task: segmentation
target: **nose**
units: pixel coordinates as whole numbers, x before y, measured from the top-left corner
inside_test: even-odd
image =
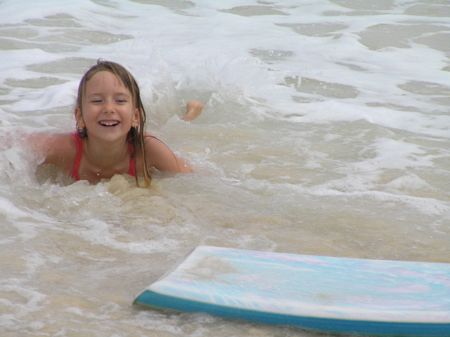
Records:
[[[107,101],[106,99],[103,108],[103,112],[106,113],[113,113],[115,108],[114,103],[112,100],[108,99]]]

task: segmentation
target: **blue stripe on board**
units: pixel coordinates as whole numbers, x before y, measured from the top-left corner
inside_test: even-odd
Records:
[[[378,336],[437,337],[450,337],[450,324],[446,323],[413,323],[391,322],[382,322],[351,320],[345,320],[311,317],[306,317],[273,313],[263,312],[245,309],[234,308],[188,300],[160,294],[146,290],[135,299],[134,304],[164,309],[171,309],[183,312],[201,312],[223,317],[277,325],[297,326],[304,329],[313,330],[324,332],[347,334],[354,333]]]

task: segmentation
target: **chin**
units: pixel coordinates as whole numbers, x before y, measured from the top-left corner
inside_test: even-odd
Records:
[[[128,135],[128,131],[116,130],[110,130],[112,131],[104,132],[97,132],[93,134],[88,132],[88,135],[92,137],[100,140],[109,141],[116,141],[120,139],[126,139]]]

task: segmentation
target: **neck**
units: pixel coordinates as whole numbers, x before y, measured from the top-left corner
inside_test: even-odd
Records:
[[[86,139],[84,151],[86,158],[92,166],[99,170],[104,170],[113,169],[128,159],[128,144],[126,140],[120,140],[113,142],[107,142],[94,139]]]

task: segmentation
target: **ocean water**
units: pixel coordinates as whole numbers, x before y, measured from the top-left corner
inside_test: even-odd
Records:
[[[164,313],[132,307],[134,296],[176,264],[196,246],[202,244],[293,253],[416,261],[450,262],[450,3],[446,0],[293,0],[289,1],[127,0],[36,1],[0,0],[0,336],[94,336],[101,337],[138,336],[265,336],[314,337],[318,334],[299,330],[222,320],[203,315]],[[36,169],[39,159],[20,142],[23,134],[42,131],[57,132],[74,130],[73,111],[77,84],[85,70],[99,58],[117,61],[131,70],[140,84],[149,117],[148,129],[196,167],[193,175],[155,176],[151,189],[136,188],[132,179],[120,176],[98,184],[71,183],[49,168]],[[189,124],[178,119],[188,99],[205,101],[205,113]]]

